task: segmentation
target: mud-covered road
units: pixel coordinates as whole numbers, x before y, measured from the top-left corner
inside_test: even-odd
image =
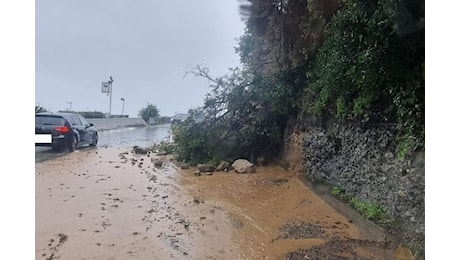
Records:
[[[211,175],[194,176],[196,169],[180,170],[166,157],[159,157],[154,154],[135,155],[130,147],[109,147],[105,148],[84,149],[49,160],[36,163],[36,259],[410,259],[405,250],[395,249],[394,245],[372,237],[352,220],[340,214],[304,185],[294,174],[276,166],[257,168],[256,174],[238,174],[234,172],[215,172]]]
[[[196,169],[180,170],[168,156],[159,156],[154,153],[140,155],[133,153],[132,146],[126,146],[126,142],[142,145],[153,136],[161,141],[167,133],[167,126],[155,128],[106,132],[101,136],[102,144],[95,148],[81,148],[72,153],[54,153],[36,148],[35,179],[35,251],[36,259],[411,259],[409,251],[385,240],[384,234],[355,215],[347,213],[347,209],[336,203],[335,208],[298,179],[295,173],[276,166],[258,167],[255,174],[238,174],[233,171],[195,175]],[[145,134],[152,135],[145,139]]]

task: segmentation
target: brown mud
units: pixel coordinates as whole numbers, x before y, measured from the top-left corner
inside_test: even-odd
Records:
[[[370,232],[352,216],[339,212],[300,180],[294,172],[275,166],[258,167],[255,174],[238,174],[234,172],[215,172],[211,175],[195,176],[196,169],[180,170],[166,157],[159,157],[153,154],[141,155],[133,154],[130,148],[115,147],[81,150],[50,160],[36,163],[35,200],[36,210],[35,235],[35,259],[410,259],[410,252],[386,241],[383,235],[377,232]]]

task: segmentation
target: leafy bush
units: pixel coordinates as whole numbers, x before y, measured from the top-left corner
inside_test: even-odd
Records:
[[[192,165],[196,165],[210,160],[212,157],[206,144],[206,140],[207,132],[205,128],[203,123],[196,123],[190,115],[185,121],[171,126],[171,131],[175,145],[175,149],[174,152],[178,161],[186,161]]]
[[[381,221],[387,217],[387,213],[386,209],[376,203],[362,201],[354,197],[350,202],[352,206],[365,216],[370,220],[374,220]]]
[[[175,150],[175,144],[167,142],[161,142],[158,147],[159,152],[160,151],[163,151],[167,153],[168,154],[172,154]]]

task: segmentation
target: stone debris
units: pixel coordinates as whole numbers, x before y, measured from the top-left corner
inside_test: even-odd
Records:
[[[234,168],[237,173],[255,173],[255,168],[254,164],[250,163],[248,160],[244,159],[237,159],[232,163],[232,167]]]

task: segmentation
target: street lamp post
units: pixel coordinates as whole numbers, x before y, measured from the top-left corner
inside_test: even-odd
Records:
[[[72,102],[66,102],[71,105],[70,106],[69,111],[72,111]]]
[[[125,100],[122,96],[121,101],[123,102],[122,107],[121,117],[123,117],[124,108]]]

